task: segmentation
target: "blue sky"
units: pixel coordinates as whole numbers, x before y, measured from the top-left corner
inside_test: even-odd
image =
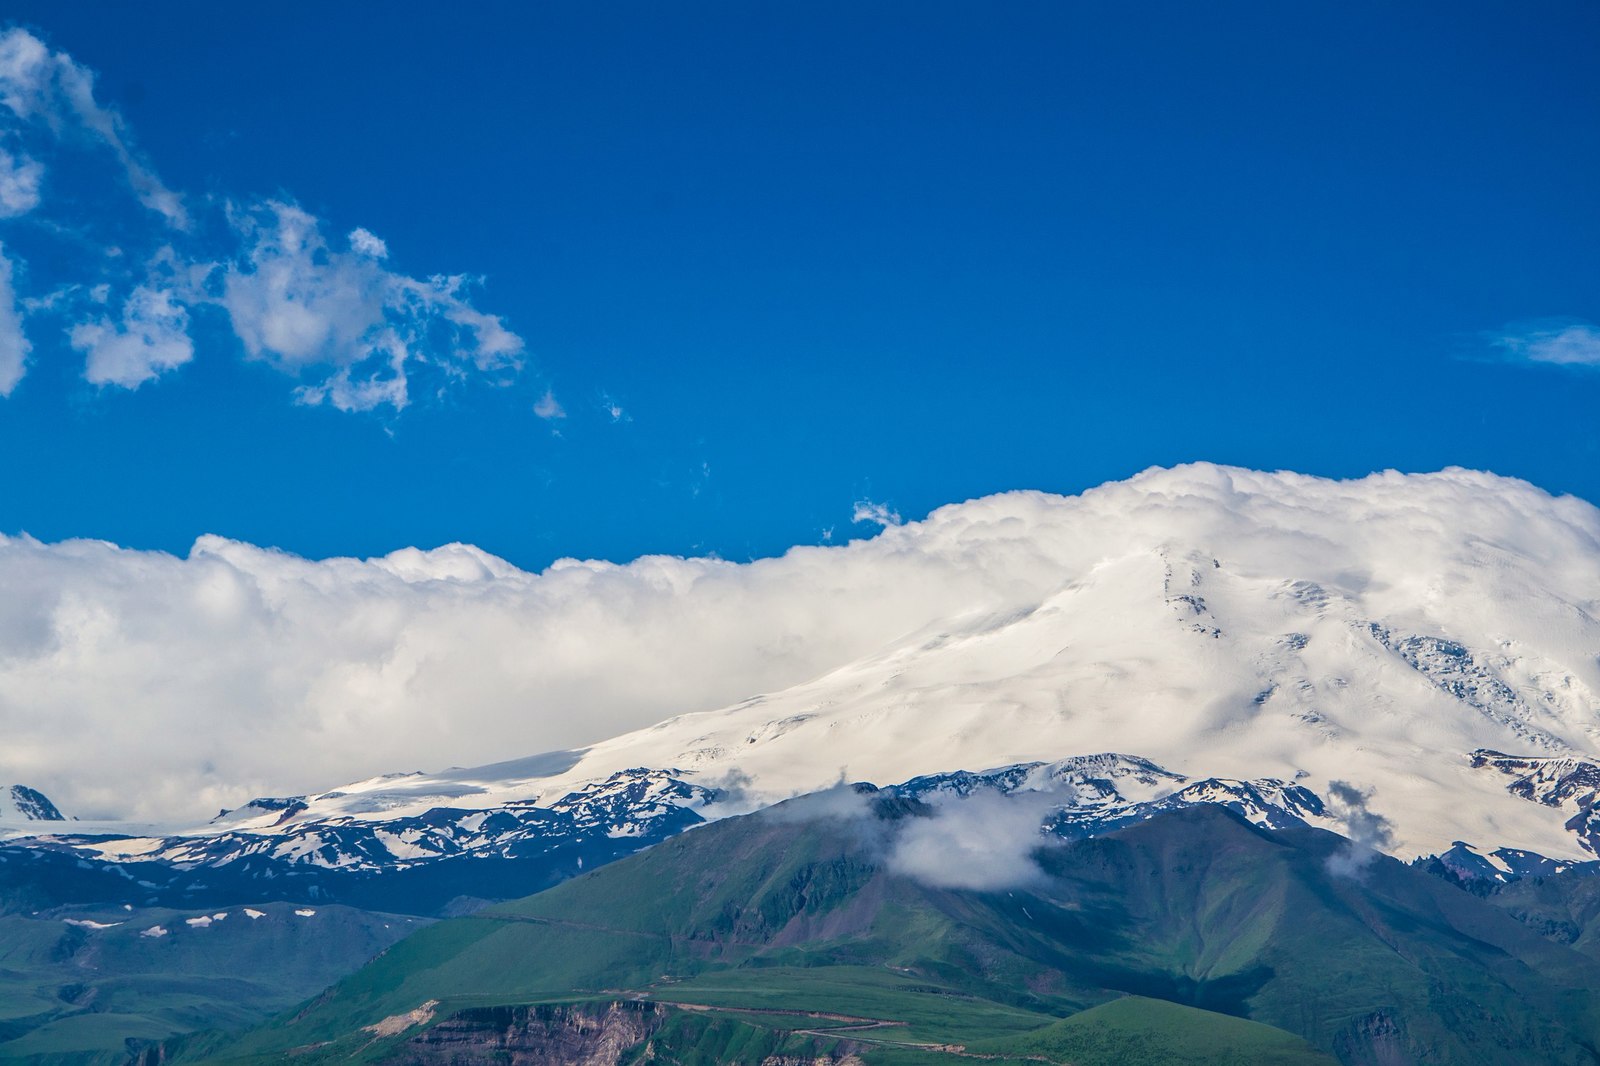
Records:
[[[652,551],[745,557],[875,529],[851,521],[860,500],[913,518],[943,503],[1016,487],[1071,492],[1154,465],[1201,459],[1330,475],[1471,465],[1600,502],[1600,77],[1600,9],[1592,5],[795,4],[281,5],[258,11],[165,5],[11,3],[8,17],[49,50],[59,84],[22,116],[0,104],[14,197],[0,231],[27,362],[0,407],[0,531],[182,551],[209,532],[318,557],[466,540],[529,568],[566,554],[621,559]],[[274,271],[305,270],[326,299],[308,310],[270,285]],[[70,71],[92,72],[94,112],[73,111]],[[297,257],[284,241],[296,219],[324,242]],[[399,405],[392,368],[401,342],[407,395]]]

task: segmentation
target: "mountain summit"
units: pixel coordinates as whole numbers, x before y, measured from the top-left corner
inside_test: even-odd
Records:
[[[1600,776],[1600,511],[1574,498],[1554,498],[1522,482],[1461,470],[1338,481],[1197,465],[1148,473],[1071,498],[1016,492],[954,506],[850,548],[882,561],[886,574],[980,575],[988,593],[808,682],[711,712],[686,715],[574,753],[573,767],[541,787],[554,788],[630,766],[674,766],[765,801],[847,780],[898,781],[920,774],[1114,750],[1142,756],[1190,777],[1285,778],[1325,795],[1342,796],[1346,820],[1360,821],[1397,855],[1443,850],[1459,839],[1512,845],[1564,857],[1590,857],[1594,846],[1583,823]]]
[[[24,785],[0,786],[0,823],[62,822],[66,820],[64,815],[47,796],[35,789]]]

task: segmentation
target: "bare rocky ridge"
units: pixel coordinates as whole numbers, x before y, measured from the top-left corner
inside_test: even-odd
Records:
[[[1513,779],[1506,786],[1507,793],[1572,814],[1563,825],[1575,835],[1584,850],[1600,855],[1600,809],[1596,809],[1596,801],[1600,796],[1600,761],[1574,756],[1541,757],[1508,755],[1493,750],[1481,749],[1470,754],[1472,768],[1496,771]]]
[[[624,1054],[646,1041],[660,1027],[666,1010],[655,1004],[617,1001],[604,1008],[548,1006],[475,1008],[458,1012],[412,1039],[386,1062],[421,1066],[617,1066]]]
[[[0,786],[0,821],[43,822],[59,822],[67,819],[50,799],[36,789],[21,784],[9,786]]]

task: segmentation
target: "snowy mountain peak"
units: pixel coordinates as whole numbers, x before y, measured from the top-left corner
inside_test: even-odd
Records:
[[[55,822],[66,821],[65,817],[52,801],[39,791],[24,785],[0,786],[0,822]]]
[[[1016,766],[1086,749],[1131,752],[1194,782],[1287,782],[1316,796],[1338,781],[1368,796],[1401,855],[1437,853],[1463,839],[1574,859],[1585,857],[1599,837],[1575,791],[1562,817],[1486,774],[1462,772],[1475,751],[1518,752],[1569,767],[1600,764],[1600,584],[1600,512],[1579,500],[1551,497],[1523,483],[1458,469],[1431,475],[1384,474],[1349,482],[1198,465],[1153,471],[1070,498],[1018,492],[953,506],[850,547],[899,583],[940,604],[945,587],[967,588],[966,603],[808,681],[716,710],[686,715],[574,752],[574,764],[550,783],[561,788],[630,766],[678,766],[713,785],[732,777],[769,800],[821,788],[838,779],[910,780],[967,765]]]
[[[1436,863],[1460,882],[1506,884],[1529,877],[1545,877],[1555,875],[1585,864],[1557,860],[1519,849],[1509,848],[1483,849],[1458,840],[1446,851],[1434,857],[1417,860],[1418,864]]]

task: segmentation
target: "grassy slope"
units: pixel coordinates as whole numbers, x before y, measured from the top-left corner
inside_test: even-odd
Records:
[[[1394,1056],[1398,1062],[1592,1062],[1578,1042],[1600,1036],[1596,1002],[1600,965],[1579,953],[1545,941],[1484,902],[1390,860],[1376,861],[1355,877],[1334,874],[1327,859],[1341,843],[1325,833],[1265,834],[1214,808],[1167,815],[1104,838],[1050,849],[1041,860],[1052,877],[1029,891],[979,893],[938,890],[887,872],[879,861],[895,820],[797,820],[780,812],[708,826],[528,899],[421,931],[296,1014],[210,1055],[273,1059],[288,1049],[331,1043],[307,1058],[383,1057],[392,1042],[375,1041],[359,1029],[437,999],[439,1018],[463,1007],[644,995],[667,1001],[778,1011],[820,1010],[903,1022],[904,1042],[976,1043],[1034,1035],[1090,1040],[1095,1032],[1057,1023],[1071,1014],[1114,1030],[1131,1024],[1128,1005],[1085,1016],[1078,1012],[1129,994],[1253,1019],[1300,1035],[1347,1058]],[[1148,1008],[1142,1040],[1155,1042],[1159,1008]],[[889,1058],[930,1053],[884,1049]]]
[[[1487,896],[1487,901],[1506,911],[1552,940],[1569,945],[1589,956],[1600,958],[1600,878],[1587,871],[1570,871],[1545,878],[1530,878],[1504,886]]]
[[[1055,1062],[1069,1062],[1079,1066],[1242,1066],[1252,1063],[1272,1063],[1278,1066],[1330,1066],[1333,1060],[1294,1035],[1252,1021],[1131,995],[1088,1010],[1031,1033],[973,1045],[973,1052],[1019,1056],[1040,1054]]]
[[[228,917],[204,927],[190,927],[185,919],[199,917],[195,911],[141,910],[70,914],[117,925],[102,930],[70,925],[57,916],[27,917],[15,914],[0,918],[0,1058],[69,1055],[83,1061],[123,1062],[130,1040],[154,1041],[199,1029],[241,1029],[254,1025],[372,958],[421,923],[418,919],[368,913],[341,907],[320,907],[309,917],[296,916],[289,904],[254,907],[265,916],[252,920],[239,908],[227,908]],[[140,935],[156,925],[168,931],[161,937]]]

